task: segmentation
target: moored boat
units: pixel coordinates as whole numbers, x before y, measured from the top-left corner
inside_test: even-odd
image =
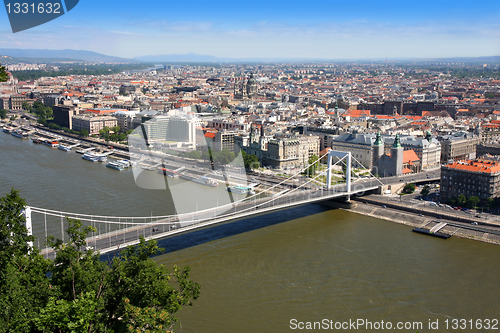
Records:
[[[58,149],[68,152],[72,151],[71,150],[71,148],[67,146],[60,144],[58,147]]]
[[[230,192],[240,194],[255,194],[255,192],[252,188],[245,186],[228,186],[227,189]]]
[[[50,140],[46,139],[42,141],[43,144],[51,147],[55,148],[59,146],[59,142],[55,140]]]
[[[124,170],[124,165],[118,162],[115,162],[111,161],[106,164],[106,167],[121,171]]]
[[[87,153],[86,153],[82,155],[82,159],[83,159],[93,162],[98,162],[98,158],[91,154]]]
[[[22,132],[19,130],[15,130],[17,131],[13,131],[12,130],[11,135],[15,137],[22,138]]]

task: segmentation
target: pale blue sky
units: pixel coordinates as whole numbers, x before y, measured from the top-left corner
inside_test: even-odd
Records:
[[[500,55],[500,1],[456,1],[422,0],[417,2],[395,1],[261,1],[230,1],[112,0],[81,0],[73,10],[59,18],[37,27],[16,34],[12,34],[5,9],[0,11],[0,48],[10,48],[83,49],[116,56],[129,57],[145,55],[194,53],[237,58],[320,58],[327,59],[350,58],[369,58],[481,56]]]

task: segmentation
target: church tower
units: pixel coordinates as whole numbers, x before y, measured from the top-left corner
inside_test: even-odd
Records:
[[[378,163],[380,159],[384,153],[384,144],[381,138],[381,134],[382,133],[378,132],[373,146],[372,163],[372,173],[375,175],[379,174],[378,169]]]
[[[432,141],[432,137],[431,132],[430,130],[426,132],[426,134],[425,138],[429,143],[429,145]]]
[[[402,175],[403,163],[403,153],[404,151],[402,146],[401,145],[399,134],[396,134],[395,140],[393,145],[391,149],[391,157],[393,165],[393,171],[394,169],[393,175],[397,176]]]

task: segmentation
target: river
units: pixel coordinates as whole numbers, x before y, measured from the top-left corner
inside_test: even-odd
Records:
[[[179,313],[182,332],[290,332],[301,323],[327,321],[332,324],[360,320],[370,321],[373,328],[361,326],[356,331],[366,332],[387,330],[374,328],[382,321],[396,326],[398,322],[422,322],[421,332],[476,332],[479,318],[485,324],[485,319],[498,320],[500,316],[500,288],[497,283],[500,272],[500,246],[454,237],[444,240],[412,233],[409,227],[340,210],[329,210],[318,205],[309,205],[248,219],[185,235],[162,243],[168,253],[153,258],[168,267],[189,265],[192,270],[192,279],[201,284],[201,297]],[[131,170],[120,172],[106,168],[103,164],[84,161],[79,154],[65,152],[0,133],[0,195],[4,196],[12,187],[20,190],[29,205],[63,211],[109,215],[149,216],[172,213],[173,206],[168,191],[142,189],[135,186]],[[429,330],[428,325],[437,321],[438,330]],[[465,318],[467,328],[462,330],[463,322],[454,322]],[[203,187],[193,183],[192,192]],[[393,331],[415,332],[413,328]]]

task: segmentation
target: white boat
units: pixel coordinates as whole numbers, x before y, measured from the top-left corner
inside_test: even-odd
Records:
[[[67,146],[65,146],[61,144],[58,146],[58,149],[68,152],[72,151],[70,150],[72,149]]]
[[[22,132],[19,130],[15,130],[17,131],[13,131],[12,130],[11,135],[19,138],[22,138]]]
[[[98,162],[98,158],[92,155],[93,154],[86,153],[82,155],[82,159],[83,159],[94,162]]]
[[[12,132],[12,128],[8,127],[5,127],[3,130],[3,132],[7,133],[11,133]]]
[[[94,159],[99,162],[103,162],[107,161],[107,157],[106,155],[93,152],[86,152],[82,157],[82,158],[87,159],[91,158]]]
[[[59,146],[59,142],[54,140],[49,140],[45,139],[44,141],[43,139],[43,144],[51,147],[55,148]]]
[[[102,154],[95,154],[95,156],[97,156],[99,162],[106,162],[107,160],[107,156]]]
[[[250,188],[245,186],[230,186],[226,189],[230,192],[240,194],[253,194],[249,191],[254,191]]]
[[[128,160],[124,159],[122,160],[116,161],[121,164],[126,168],[127,168],[131,166],[131,162]]]
[[[124,167],[122,163],[118,162],[115,162],[111,161],[106,164],[106,167],[121,171],[124,170]]]

